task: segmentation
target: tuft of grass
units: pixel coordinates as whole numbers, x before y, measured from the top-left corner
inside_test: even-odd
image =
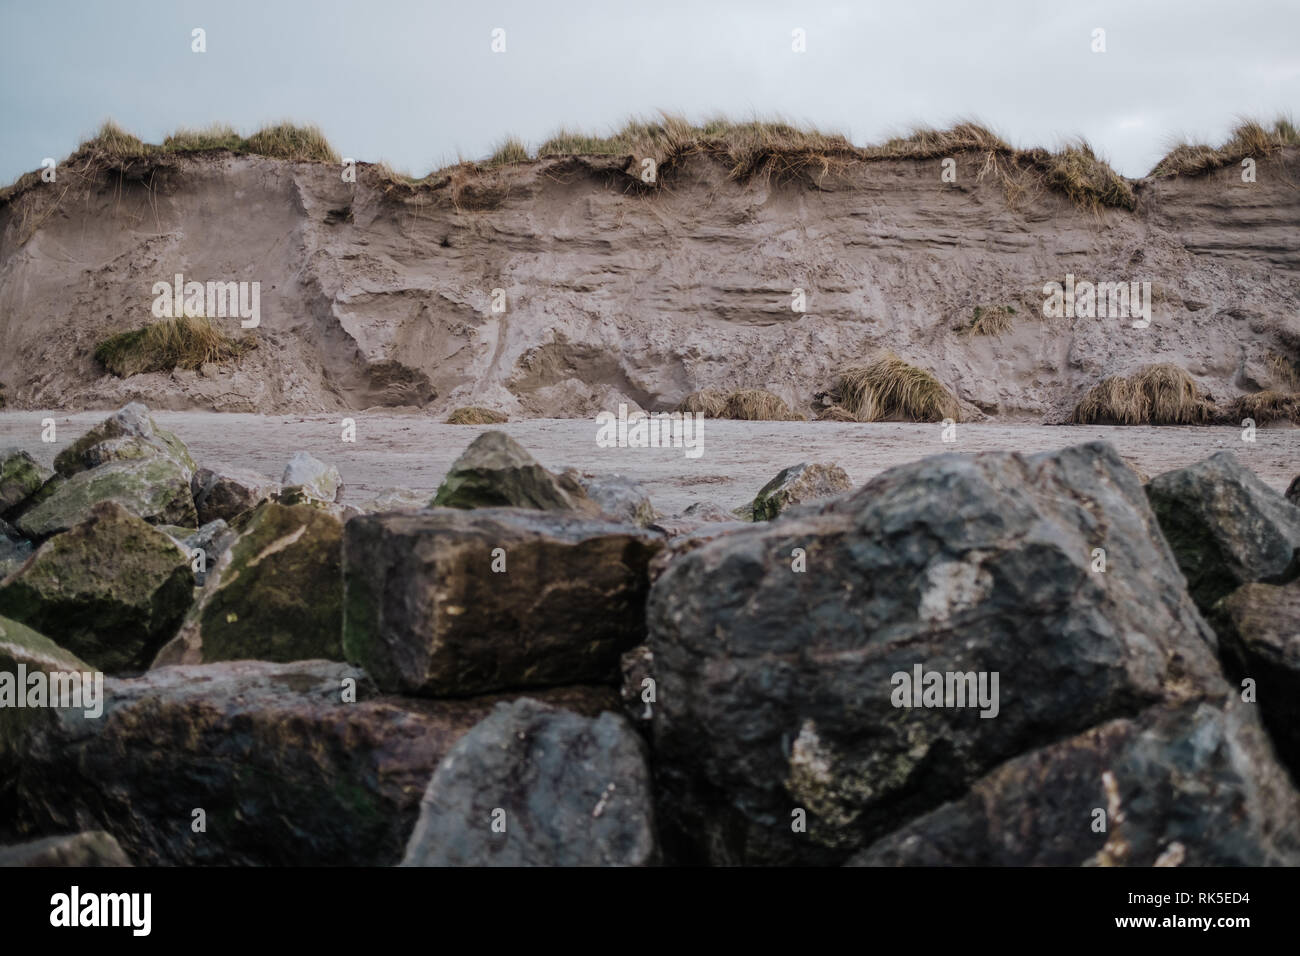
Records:
[[[1271,128],[1253,120],[1245,120],[1234,129],[1228,140],[1218,147],[1180,141],[1159,161],[1149,175],[1157,177],[1203,175],[1224,167],[1237,165],[1246,158],[1262,159],[1287,146],[1300,146],[1300,132],[1291,118],[1284,116],[1275,120]]]
[[[505,139],[494,151],[491,156],[480,165],[485,168],[493,168],[510,164],[529,161],[530,157],[527,147],[521,140],[512,136]]]
[[[718,390],[706,388],[690,394],[679,403],[674,411],[686,413],[703,413],[706,418],[717,418],[724,417],[728,398]]]
[[[183,317],[161,321],[142,328],[115,334],[97,344],[94,350],[94,358],[109,372],[123,378],[136,374],[180,368],[194,370],[206,363],[217,363],[235,359],[256,346],[256,341],[250,337],[232,338],[212,325],[208,319]]]
[[[1234,423],[1246,418],[1251,418],[1260,426],[1274,421],[1285,420],[1300,424],[1300,394],[1283,392],[1278,390],[1265,390],[1254,394],[1239,397],[1231,405],[1229,411]]]
[[[182,128],[167,136],[162,143],[162,150],[169,152],[197,152],[222,149],[237,152],[247,151],[248,147],[247,141],[231,126],[223,124],[214,124],[203,129],[194,129]]]
[[[501,412],[481,407],[459,407],[450,413],[444,423],[454,425],[480,425],[500,424],[508,422],[508,416]]]
[[[1185,370],[1175,365],[1162,363],[1143,367],[1129,377],[1116,376],[1108,377],[1092,388],[1074,410],[1071,420],[1077,424],[1159,425],[1166,424],[1203,424],[1214,418],[1214,407]]]
[[[246,140],[245,147],[248,152],[269,157],[298,161],[315,161],[337,164],[341,159],[320,129],[314,125],[301,126],[286,122],[264,127]]]
[[[1275,380],[1281,383],[1287,391],[1294,393],[1300,393],[1300,366],[1283,355],[1270,352],[1266,363]]]
[[[858,421],[855,415],[840,405],[831,405],[820,413],[817,418],[818,421],[847,422],[854,422]]]
[[[995,133],[977,122],[967,120],[960,122],[945,131],[927,127],[915,127],[909,135],[890,139],[880,146],[868,148],[866,152],[869,158],[888,159],[914,159],[918,160],[948,157],[958,152],[975,151],[1008,154],[1015,153],[1014,149]]]
[[[880,421],[889,419],[925,422],[935,422],[950,418],[960,421],[960,405],[956,398],[928,371],[911,365],[892,353],[886,353],[869,364],[844,368],[837,376],[837,386],[841,405],[862,422]]]
[[[124,130],[111,119],[104,122],[93,138],[81,142],[79,152],[116,160],[130,159],[146,155],[149,149],[140,139]]]
[[[975,306],[972,319],[968,324],[958,325],[955,329],[959,334],[970,335],[988,335],[999,336],[1010,331],[1013,326],[1012,316],[1016,314],[1012,306]]]
[[[1136,197],[1130,183],[1096,155],[1088,143],[1080,138],[1055,153],[1038,156],[1037,163],[1046,186],[1062,193],[1074,203],[1084,208],[1119,207],[1131,210],[1136,208]]]
[[[722,416],[730,419],[754,421],[803,421],[805,417],[793,411],[780,397],[769,391],[762,389],[744,389],[734,391],[727,396]]]

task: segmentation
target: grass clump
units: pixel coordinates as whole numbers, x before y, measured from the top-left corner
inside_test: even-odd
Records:
[[[816,421],[847,422],[854,422],[859,421],[854,414],[840,405],[835,404],[828,407],[821,412],[817,417]]]
[[[146,372],[169,371],[175,368],[195,370],[206,363],[217,363],[235,359],[256,347],[256,341],[249,337],[233,338],[213,326],[207,318],[182,317],[162,321],[142,328],[115,334],[100,342],[94,349],[94,357],[108,372],[123,378]]]
[[[1130,183],[1096,155],[1088,143],[1079,139],[1055,153],[1032,152],[1045,183],[1050,188],[1062,193],[1073,202],[1082,207],[1095,209],[1104,206],[1119,207],[1131,210],[1136,208],[1136,198]]]
[[[1238,165],[1245,158],[1261,159],[1287,146],[1300,146],[1300,131],[1289,117],[1278,117],[1270,128],[1254,120],[1244,121],[1234,129],[1228,140],[1218,147],[1184,142],[1177,143],[1157,164],[1149,175],[1158,177],[1202,175],[1227,166]]]
[[[886,353],[868,365],[845,368],[838,375],[837,382],[840,404],[860,421],[869,422],[891,419],[924,422],[937,422],[945,419],[960,420],[960,406],[955,396],[928,371],[911,365],[892,353]]]
[[[1157,425],[1168,424],[1200,424],[1208,422],[1214,417],[1214,404],[1204,395],[1188,373],[1176,365],[1162,363],[1144,367],[1129,377],[1116,376],[1108,377],[1092,388],[1074,410],[1071,420],[1077,424]]]
[[[162,144],[162,150],[170,152],[197,152],[223,149],[238,152],[247,150],[247,142],[233,127],[223,124],[215,124],[203,129],[179,129],[165,138]]]
[[[139,138],[127,132],[110,119],[105,121],[93,137],[82,142],[79,147],[79,152],[114,160],[132,159],[146,155],[149,149]]]
[[[480,165],[486,168],[493,168],[510,164],[529,161],[530,157],[527,147],[522,141],[515,137],[508,137],[496,148],[491,156]]]
[[[709,388],[705,388],[690,394],[678,404],[674,411],[685,413],[703,413],[706,418],[716,418],[725,417],[727,398],[722,392]]]
[[[790,408],[783,399],[771,392],[763,389],[744,389],[734,391],[727,396],[722,416],[730,419],[752,421],[801,421],[805,419]]]
[[[246,140],[245,148],[248,152],[269,157],[300,161],[316,161],[337,164],[340,158],[320,129],[314,125],[300,126],[286,122],[262,128]]]
[[[481,407],[471,407],[459,407],[452,412],[444,422],[451,425],[480,425],[501,424],[508,422],[508,416],[501,412]]]
[[[1300,394],[1284,392],[1270,389],[1237,398],[1230,406],[1230,413],[1234,423],[1247,418],[1253,419],[1259,426],[1275,421],[1286,420],[1300,425]]]
[[[969,323],[957,326],[955,330],[960,334],[969,335],[986,335],[999,336],[1010,331],[1013,326],[1012,318],[1015,314],[1015,309],[1010,306],[976,306],[973,311],[973,317]]]

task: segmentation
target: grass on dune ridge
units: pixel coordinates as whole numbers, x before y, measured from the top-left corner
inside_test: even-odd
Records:
[[[108,372],[123,378],[146,372],[163,371],[168,372],[175,368],[196,370],[206,363],[219,363],[235,359],[257,346],[255,339],[245,336],[234,338],[221,331],[206,318],[181,317],[162,321],[137,329],[114,334],[98,343],[93,352],[94,357]]]

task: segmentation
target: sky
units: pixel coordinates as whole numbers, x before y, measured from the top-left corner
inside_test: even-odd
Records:
[[[227,122],[246,134],[282,119],[319,125],[342,156],[389,164],[417,176],[461,158],[483,158],[509,134],[535,146],[561,127],[607,134],[629,117],[668,111],[696,120],[722,115],[737,119],[777,117],[843,134],[862,146],[920,125],[943,126],[968,117],[983,122],[1016,146],[1053,146],[1082,135],[1124,175],[1142,176],[1179,137],[1218,144],[1241,118],[1300,114],[1300,7],[1298,0],[983,0],[896,0],[892,2],[729,0],[455,0],[111,0],[0,0],[0,184],[67,155],[108,117],[150,143],[178,128]],[[206,53],[191,50],[195,28],[205,32]],[[505,52],[493,52],[493,30],[504,30]],[[794,52],[793,31],[803,30],[805,52]],[[1095,30],[1104,30],[1105,52],[1093,51]]]

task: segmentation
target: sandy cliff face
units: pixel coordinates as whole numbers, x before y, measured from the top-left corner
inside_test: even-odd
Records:
[[[1300,358],[1300,149],[1260,162],[1257,183],[1244,184],[1234,166],[1204,177],[1139,182],[1137,211],[1089,212],[1041,189],[1011,197],[972,154],[958,157],[956,184],[941,183],[939,161],[862,162],[818,180],[729,182],[725,168],[705,155],[690,158],[653,190],[642,189],[619,158],[540,159],[425,189],[394,186],[363,165],[354,184],[342,181],[337,167],[218,153],[170,160],[136,175],[106,173],[89,183],[41,183],[0,208],[0,375],[11,407],[106,407],[136,398],[158,408],[277,412],[417,406],[439,414],[457,405],[485,404],[519,416],[585,416],[625,401],[662,410],[698,388],[766,387],[808,412],[837,369],[887,349],[930,369],[974,410],[1010,420],[1060,420],[1099,378],[1162,360],[1183,365],[1217,400],[1270,385],[1269,352]],[[105,335],[149,323],[154,284],[178,273],[188,280],[261,282],[259,347],[228,367],[117,378],[104,373],[90,353]],[[1043,284],[1069,275],[1095,282],[1152,282],[1152,326],[1134,330],[1129,318],[1044,318]],[[961,335],[976,306],[1013,306],[1012,332],[999,337]],[[806,312],[791,309],[796,287],[806,294]],[[492,310],[496,289],[504,291],[505,312]]]

